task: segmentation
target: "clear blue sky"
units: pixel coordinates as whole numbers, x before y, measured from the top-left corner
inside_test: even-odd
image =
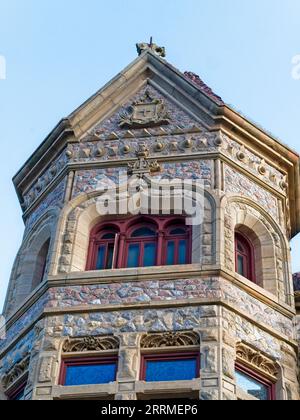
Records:
[[[14,174],[56,124],[60,118],[67,115],[136,57],[135,42],[148,40],[152,34],[157,43],[166,47],[168,60],[182,71],[189,70],[196,72],[227,102],[276,135],[300,153],[300,80],[296,81],[291,77],[292,57],[300,53],[300,0],[151,0],[142,2],[137,0],[25,0],[0,0],[0,54],[7,58],[7,80],[0,80],[0,134],[1,144],[0,189],[1,193],[0,222],[1,226],[0,255],[0,309],[2,305],[13,260],[21,241],[23,229],[21,213],[11,180]],[[300,238],[293,243],[293,270],[300,270]]]

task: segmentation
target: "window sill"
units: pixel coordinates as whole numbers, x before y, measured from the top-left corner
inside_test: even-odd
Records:
[[[104,399],[107,398],[111,399],[117,392],[117,382],[111,382],[113,383],[94,385],[70,386],[54,386],[52,392],[52,399],[59,400],[63,399],[67,400],[72,399],[93,399],[100,398]]]

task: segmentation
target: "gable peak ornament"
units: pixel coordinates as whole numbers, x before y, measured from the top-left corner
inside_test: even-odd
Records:
[[[153,44],[153,39],[152,36],[150,39],[150,43],[137,43],[136,45],[139,56],[145,51],[150,50],[156,54],[156,55],[161,57],[164,58],[166,57],[166,52],[165,47],[161,47],[154,43]]]
[[[121,116],[121,120],[119,124],[121,128],[131,129],[148,128],[170,124],[170,118],[167,111],[164,101],[162,99],[154,98],[147,89],[145,93],[138,101],[133,102],[129,109],[123,112]]]

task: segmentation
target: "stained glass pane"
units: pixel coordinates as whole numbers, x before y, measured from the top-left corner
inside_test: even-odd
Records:
[[[104,261],[106,248],[104,245],[98,248],[98,255],[96,267],[96,270],[100,270],[104,269],[105,263]]]
[[[144,248],[144,267],[151,267],[156,265],[156,244],[154,243],[145,243]]]
[[[66,374],[65,386],[89,385],[96,384],[103,384],[115,381],[117,368],[116,363],[112,363],[110,364],[88,365],[68,366]]]
[[[237,261],[237,268],[238,274],[242,275],[243,277],[245,274],[244,260],[243,256],[239,255],[238,254]]]
[[[174,265],[175,257],[175,242],[171,241],[169,241],[167,247],[167,258],[166,265]]]
[[[140,246],[139,244],[138,244],[130,244],[128,250],[127,268],[134,268],[139,267]]]
[[[239,371],[236,371],[236,378],[238,387],[240,388],[247,393],[253,396],[259,400],[269,400],[269,387],[251,377],[251,376],[245,374]]]
[[[184,360],[178,359],[179,360],[155,361],[146,361],[146,376],[145,380],[148,382],[168,381],[185,380],[191,380],[197,377],[197,359],[188,359]]]
[[[179,258],[178,263],[181,264],[186,264],[187,256],[187,241],[185,240],[181,240],[179,243]]]
[[[132,237],[152,237],[156,236],[156,235],[155,231],[149,228],[145,227],[138,229],[133,232]]]

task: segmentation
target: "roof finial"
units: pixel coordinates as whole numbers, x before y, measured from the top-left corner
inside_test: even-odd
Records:
[[[141,55],[144,51],[149,50],[150,50],[156,54],[157,55],[163,58],[166,57],[166,52],[164,47],[160,47],[154,43],[153,42],[153,38],[151,35],[150,39],[150,43],[140,43],[136,44],[137,50],[139,55]]]

